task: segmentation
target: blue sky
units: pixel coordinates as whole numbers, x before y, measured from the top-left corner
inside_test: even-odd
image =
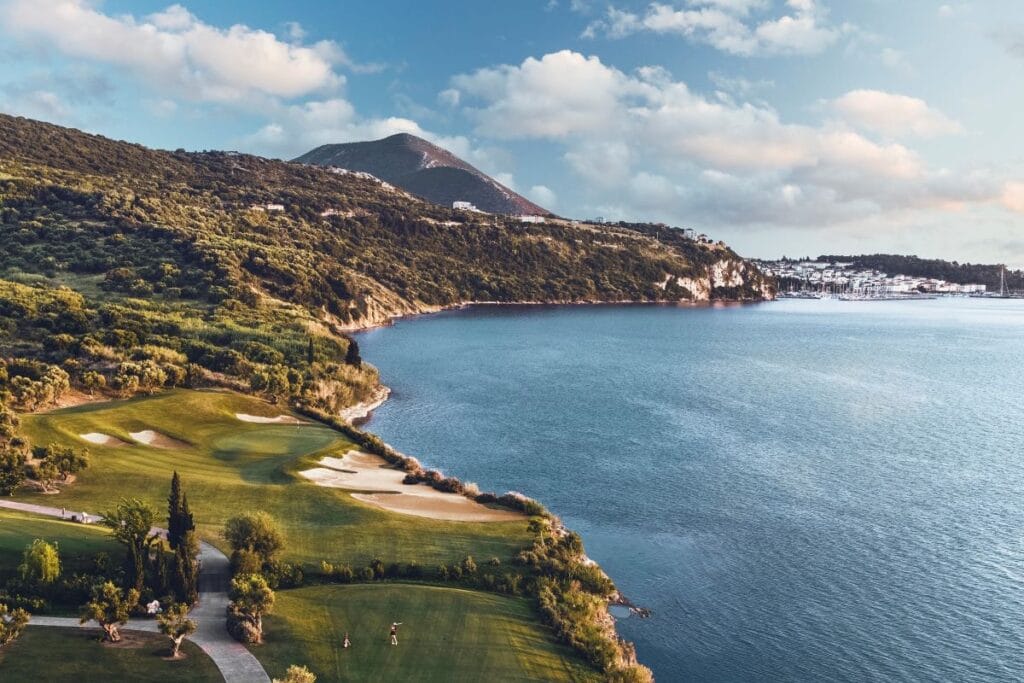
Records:
[[[926,2],[922,0],[666,0],[662,1],[524,0],[501,2],[309,2],[0,0],[0,109],[162,148],[233,149],[289,159],[319,144],[375,138],[402,131],[420,134],[448,148],[538,202],[563,215],[658,221],[701,229],[753,257],[877,250],[1024,266],[1024,138],[1018,121],[1024,108],[1024,3],[1014,0]]]

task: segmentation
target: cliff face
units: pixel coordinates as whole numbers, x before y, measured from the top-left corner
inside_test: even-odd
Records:
[[[751,264],[736,257],[729,256],[721,258],[706,266],[703,273],[686,275],[666,274],[663,280],[654,284],[665,293],[676,287],[682,291],[682,299],[697,302],[706,302],[714,299],[725,300],[769,300],[774,298],[776,293],[774,283]]]

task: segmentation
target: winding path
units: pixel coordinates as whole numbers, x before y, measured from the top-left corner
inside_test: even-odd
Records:
[[[230,575],[229,560],[220,550],[205,542],[201,542],[200,550],[199,601],[189,614],[197,624],[197,630],[189,639],[202,649],[213,660],[227,683],[270,683],[270,678],[259,662],[245,646],[231,638],[226,629],[227,593]],[[0,507],[54,517],[85,516],[89,522],[98,522],[102,517],[69,510],[65,515],[60,508],[0,500]],[[30,626],[83,627],[76,618],[60,617],[34,616],[29,623]],[[159,632],[156,621],[136,621],[127,623],[122,629],[149,632]]]

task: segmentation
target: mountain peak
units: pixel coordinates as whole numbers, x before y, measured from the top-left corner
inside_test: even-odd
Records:
[[[410,133],[399,133],[373,141],[322,145],[295,159],[296,162],[324,166],[333,166],[369,173],[385,181],[432,202],[450,207],[455,201],[468,201],[487,213],[521,215],[546,215],[550,212],[508,188],[442,147]]]

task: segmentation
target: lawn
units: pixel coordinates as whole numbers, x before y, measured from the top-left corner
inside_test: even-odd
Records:
[[[158,395],[111,403],[89,405],[23,417],[24,432],[36,446],[56,442],[90,449],[91,466],[59,495],[19,494],[21,500],[96,512],[111,508],[121,496],[138,496],[163,512],[172,470],[179,470],[202,537],[224,549],[218,534],[226,518],[243,510],[265,510],[278,519],[287,538],[284,559],[318,567],[320,560],[364,566],[376,556],[387,562],[416,562],[425,567],[458,561],[467,555],[508,559],[531,542],[526,521],[502,523],[443,522],[386,512],[353,500],[348,493],[316,486],[295,473],[324,454],[334,454],[352,447],[342,434],[322,425],[272,425],[241,422],[235,413],[274,416],[282,410],[252,398],[228,392],[176,390]],[[97,431],[130,442],[129,432],[151,429],[187,443],[187,448],[172,450],[134,444],[120,447],[97,446],[83,441],[78,435]]]
[[[45,681],[49,683],[166,683],[185,681],[192,683],[223,682],[223,678],[211,659],[196,646],[187,641],[181,647],[186,659],[171,661],[163,659],[169,652],[169,640],[158,635],[124,631],[123,636],[132,643],[130,647],[100,645],[100,631],[90,629],[35,627],[30,626],[17,641],[0,650],[0,681]]]
[[[123,547],[114,540],[105,527],[87,525],[8,510],[0,509],[0,580],[15,573],[22,560],[23,551],[36,538],[58,543],[64,575],[70,575],[76,571],[92,568],[95,553],[106,552],[113,558],[120,558],[124,553]]]
[[[278,592],[274,614],[266,619],[266,643],[252,649],[272,677],[281,675],[290,663],[307,665],[318,677],[318,683],[350,680],[447,682],[472,681],[596,681],[600,679],[568,648],[558,644],[547,629],[540,625],[528,600],[459,589],[407,584],[359,584],[316,586]],[[398,647],[389,645],[389,627],[392,621],[401,622]],[[345,632],[349,633],[353,646],[346,650],[340,646]]]

